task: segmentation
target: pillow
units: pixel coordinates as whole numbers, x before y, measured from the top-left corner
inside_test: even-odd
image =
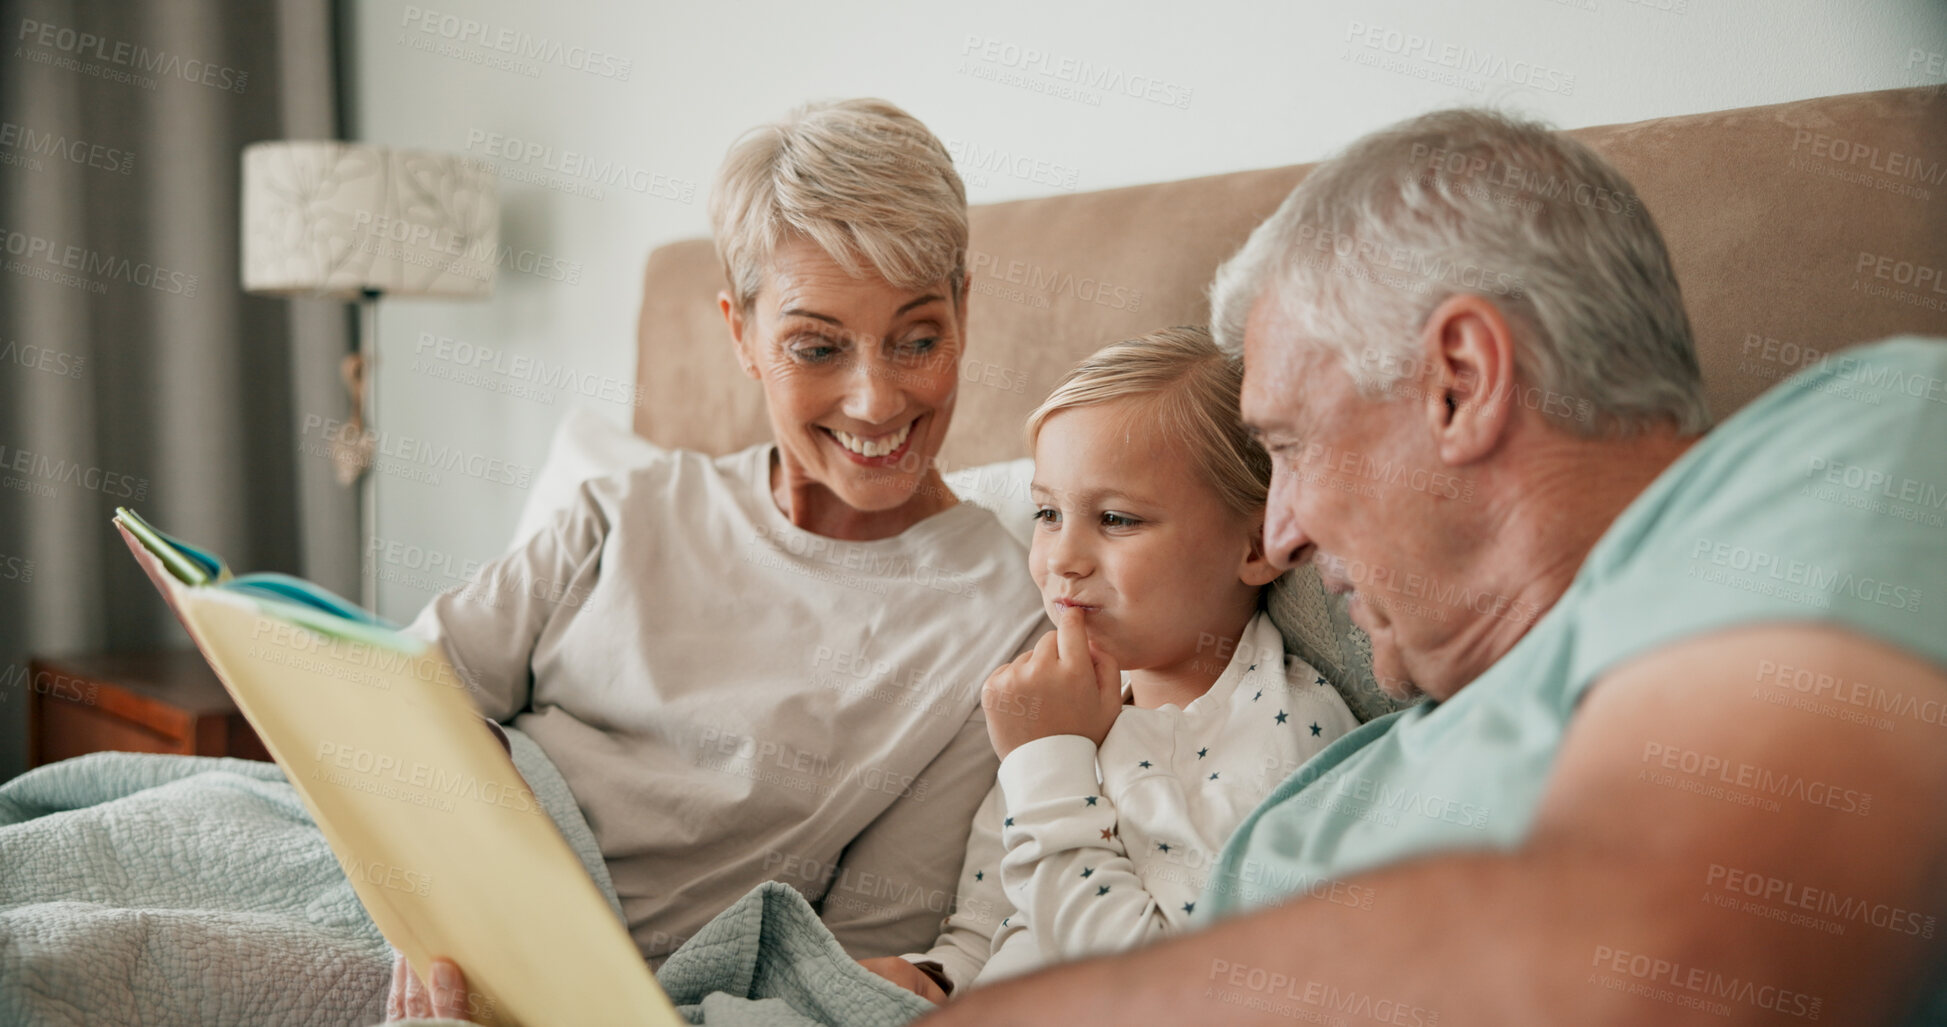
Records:
[[[1034,525],[1033,516],[1037,507],[1028,494],[1033,471],[1032,458],[1021,458],[1015,460],[964,468],[945,474],[945,482],[960,500],[992,511],[1009,534],[1026,548],[1030,544]]]
[[[650,463],[666,451],[632,432],[585,408],[571,406],[557,427],[543,465],[532,482],[508,551],[520,548],[558,513],[572,503],[583,481]]]
[[[1298,656],[1316,668],[1341,695],[1351,712],[1361,723],[1416,704],[1388,697],[1380,688],[1372,672],[1370,638],[1350,620],[1344,598],[1327,594],[1314,566],[1309,563],[1285,573],[1271,587],[1266,598],[1267,611],[1282,635],[1287,653]]]
[[[1271,588],[1266,601],[1268,612],[1283,636],[1287,652],[1304,659],[1326,677],[1361,722],[1409,706],[1383,694],[1372,675],[1370,641],[1350,620],[1343,601],[1326,593],[1314,568],[1308,565],[1285,574]],[[649,463],[666,451],[592,411],[574,406],[558,425],[545,461],[531,487],[509,549],[518,548],[573,500],[582,481]],[[961,469],[943,476],[958,498],[993,512],[1006,530],[1026,548],[1031,542],[1035,505],[1027,494],[1033,468],[1030,457]]]

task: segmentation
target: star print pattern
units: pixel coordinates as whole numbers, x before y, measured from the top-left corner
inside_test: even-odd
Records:
[[[970,841],[965,889],[955,909],[983,911],[950,916],[948,934],[974,932],[957,950],[961,963],[929,954],[909,956],[940,961],[956,984],[972,980],[986,954],[1008,948],[1015,934],[1031,933],[1044,953],[1071,949],[1076,953],[1123,940],[1119,932],[1162,910],[1169,929],[1180,929],[1195,914],[1206,875],[1185,873],[1200,851],[1213,856],[1240,820],[1269,789],[1338,734],[1357,725],[1334,690],[1302,688],[1322,676],[1299,658],[1229,666],[1226,697],[1191,710],[1127,708],[1099,746],[1074,737],[1059,745],[1041,744],[1004,765],[999,788]],[[1239,640],[1239,652],[1264,653],[1282,641],[1261,614]],[[1269,725],[1257,704],[1271,696]],[[1153,781],[1164,774],[1182,783],[1173,788]],[[1235,808],[1234,816],[1210,818],[1211,810]],[[1021,919],[1023,909],[1036,909],[1032,925]],[[981,836],[993,847],[976,858]],[[1262,768],[1281,765],[1284,772],[1264,773]],[[1262,626],[1271,636],[1250,634]]]

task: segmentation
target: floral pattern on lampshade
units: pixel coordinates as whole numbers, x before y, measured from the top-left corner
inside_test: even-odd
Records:
[[[489,294],[501,255],[496,174],[490,165],[458,155],[326,141],[282,141],[253,144],[243,151],[242,255],[243,283],[247,291],[352,299],[369,290],[400,296],[479,298]]]

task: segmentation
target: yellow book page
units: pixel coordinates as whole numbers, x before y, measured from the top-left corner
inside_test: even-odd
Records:
[[[320,635],[264,614],[250,599],[210,589],[185,587],[170,578],[164,587],[202,651],[305,802],[378,928],[426,980],[431,957],[451,956],[467,974],[469,1017],[486,1024],[681,1024],[679,1018],[608,903],[470,702],[464,687],[436,646],[416,656]]]

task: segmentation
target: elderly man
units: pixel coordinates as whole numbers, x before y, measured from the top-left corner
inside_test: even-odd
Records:
[[[1433,113],[1366,138],[1307,178],[1216,277],[1212,313],[1221,338],[1247,358],[1242,413],[1276,460],[1265,542],[1278,561],[1314,561],[1372,638],[1375,670],[1391,689],[1431,701],[1361,727],[1290,776],[1214,858],[1199,909],[1215,926],[1132,954],[1070,966],[966,996],[937,1023],[1741,1024],[1942,1022],[1937,916],[1947,912],[1947,638],[1937,606],[1946,592],[1947,345],[1908,339],[1858,349],[1781,385],[1711,431],[1687,319],[1663,240],[1619,173],[1582,145],[1538,126],[1477,111]]]

